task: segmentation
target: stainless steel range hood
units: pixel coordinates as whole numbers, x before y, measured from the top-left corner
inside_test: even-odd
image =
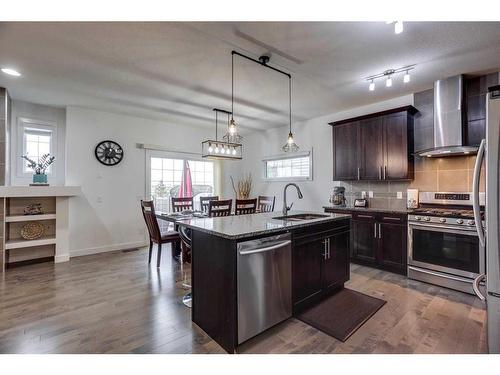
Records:
[[[464,80],[462,75],[460,75],[436,81],[434,84],[434,147],[429,149],[418,152],[420,156],[436,157],[440,157],[460,155],[477,153],[478,147],[470,146],[465,146],[463,143],[464,138],[463,134],[464,98]]]

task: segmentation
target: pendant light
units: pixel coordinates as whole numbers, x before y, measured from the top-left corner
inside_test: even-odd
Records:
[[[238,143],[234,142],[222,141],[218,139],[218,117],[219,113],[223,113],[227,114],[228,118],[228,125],[229,123],[229,116],[231,112],[216,108],[212,109],[215,113],[215,140],[207,140],[202,143],[202,157],[206,158],[219,159],[233,160],[242,158],[242,145]]]
[[[258,64],[263,67],[267,68],[280,73],[288,77],[289,83],[289,133],[287,143],[281,148],[285,152],[295,152],[299,150],[299,148],[295,142],[293,137],[292,128],[291,105],[291,74],[269,65],[268,64],[270,60],[270,55],[264,55],[260,56],[258,60],[251,57],[245,55],[233,50],[231,53],[232,55],[232,98],[231,96],[232,107],[231,118],[228,125],[228,137],[224,136],[223,138],[226,140],[231,140],[240,141],[241,137],[237,135],[236,128],[236,124],[233,117],[234,101],[234,55],[236,55]],[[238,136],[235,138],[228,138],[231,136]]]
[[[291,105],[291,76],[289,76],[289,133],[288,138],[286,144],[281,149],[285,152],[296,152],[299,150],[299,146],[295,143],[293,136],[292,130],[292,126]]]
[[[243,138],[243,137],[238,134],[237,126],[233,116],[234,112],[234,53],[231,56],[231,111],[230,120],[228,115],[228,124],[227,131],[223,138],[226,142],[235,143],[241,143]]]

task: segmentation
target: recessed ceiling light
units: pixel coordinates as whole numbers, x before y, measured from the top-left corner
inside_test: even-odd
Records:
[[[9,68],[2,68],[1,71],[6,74],[9,75],[18,77],[21,76],[21,73],[13,69]]]

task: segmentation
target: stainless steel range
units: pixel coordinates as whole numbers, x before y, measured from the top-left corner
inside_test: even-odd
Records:
[[[423,192],[419,194],[420,208],[412,211],[408,218],[408,277],[414,279],[474,294],[473,285],[474,279],[485,272],[485,248],[481,246],[475,225],[484,225],[484,215],[481,223],[477,223],[474,219],[472,193],[434,192]],[[485,194],[480,192],[480,203],[484,208]]]

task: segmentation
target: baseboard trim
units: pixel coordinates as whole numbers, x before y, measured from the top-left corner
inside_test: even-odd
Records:
[[[63,255],[56,255],[54,258],[54,262],[57,263],[69,261],[70,257],[70,255],[69,254],[65,254]]]
[[[149,245],[149,241],[135,241],[137,242],[132,242],[116,244],[105,246],[89,248],[80,249],[74,250],[70,250],[70,256],[75,257],[88,255],[102,253],[106,252],[117,251],[134,248],[144,247]]]

